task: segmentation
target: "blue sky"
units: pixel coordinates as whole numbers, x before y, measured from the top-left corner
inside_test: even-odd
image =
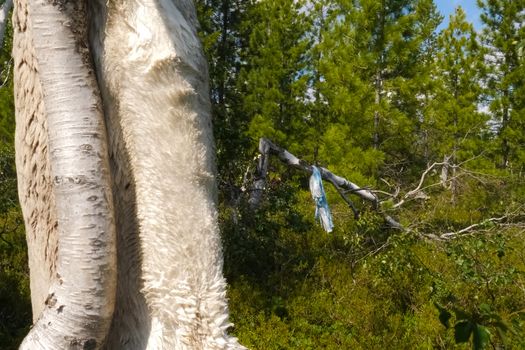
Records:
[[[443,22],[439,28],[440,30],[448,25],[448,20],[450,15],[454,13],[454,9],[458,6],[461,6],[465,12],[467,16],[468,21],[474,24],[475,29],[479,31],[481,28],[481,23],[479,17],[480,11],[476,4],[476,0],[435,0],[438,9],[444,17]]]

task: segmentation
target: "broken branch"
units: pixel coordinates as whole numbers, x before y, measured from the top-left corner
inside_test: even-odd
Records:
[[[249,202],[252,208],[258,207],[262,199],[262,195],[266,184],[266,179],[268,171],[269,155],[276,155],[284,164],[311,174],[313,170],[312,166],[264,137],[259,140],[259,148],[260,156],[254,178],[254,184],[250,195]],[[380,211],[380,202],[377,196],[371,190],[361,187],[354,183],[344,178],[333,173],[327,169],[322,167],[318,167],[323,179],[330,182],[353,211],[355,216],[358,217],[358,213],[352,201],[346,196],[346,192],[350,192],[371,203],[375,210]],[[391,228],[403,229],[402,225],[389,216],[383,213],[385,220]]]

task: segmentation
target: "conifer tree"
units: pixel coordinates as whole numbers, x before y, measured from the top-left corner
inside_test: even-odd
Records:
[[[252,151],[249,141],[244,134],[248,126],[249,119],[241,110],[243,96],[239,90],[238,85],[239,75],[242,63],[241,58],[248,42],[248,35],[247,16],[254,2],[250,0],[197,0],[196,4],[200,25],[200,35],[208,61],[210,81],[210,95],[212,103],[213,124],[217,150],[217,163],[219,171],[219,186],[227,201],[236,200],[240,185],[238,180],[243,169],[247,157],[246,153]]]
[[[525,0],[478,0],[478,4],[482,10],[481,18],[484,25],[483,38],[488,50],[487,61],[491,68],[491,73],[488,80],[490,107],[496,127],[500,143],[499,160],[499,165],[505,168],[510,166],[518,169],[523,168],[525,161],[525,155],[523,151],[525,144],[525,82],[523,48],[525,41]]]
[[[466,21],[466,15],[462,8],[458,7],[450,18],[448,27],[441,31],[438,40],[434,74],[435,88],[424,119],[423,127],[428,136],[429,160],[436,162],[444,161],[451,166],[445,165],[442,171],[442,181],[446,184],[446,178],[450,175],[451,181],[449,182],[454,204],[458,188],[456,173],[457,164],[474,158],[484,152],[482,141],[483,132],[487,130],[487,115],[479,111],[479,105],[482,92],[481,82],[484,72],[483,56],[484,52],[478,40],[472,24]]]
[[[263,0],[256,3],[249,14],[248,21],[251,28],[248,47],[241,59],[244,64],[239,82],[239,89],[243,94],[242,112],[251,119],[248,134],[252,139],[257,140],[263,136],[271,138],[277,142],[292,148],[303,141],[306,110],[305,105],[309,76],[307,70],[306,55],[309,44],[309,40],[306,35],[309,26],[303,11],[304,1],[284,0]]]
[[[319,151],[322,146],[322,137],[328,125],[331,121],[329,108],[325,94],[327,93],[323,89],[326,71],[323,67],[325,60],[325,56],[330,54],[326,49],[325,37],[334,12],[334,1],[330,0],[307,1],[306,7],[307,15],[310,26],[308,34],[312,45],[307,53],[307,69],[310,73],[306,103],[308,110],[305,120],[306,128],[305,132],[307,136],[302,145],[306,157],[311,156],[311,161],[315,163],[319,162]]]
[[[432,104],[433,113],[428,121],[428,126],[433,136],[434,161],[449,157],[453,164],[467,160],[480,152],[480,136],[482,131],[486,129],[487,121],[487,116],[479,111],[478,107],[482,92],[481,82],[484,72],[483,56],[484,52],[478,40],[472,24],[467,22],[465,13],[462,8],[458,7],[450,18],[448,26],[439,34],[438,45],[439,50],[436,56],[436,79],[438,84]]]
[[[404,0],[378,1],[363,0],[359,1],[332,1],[325,24],[326,32],[319,46],[321,53],[320,74],[322,78],[320,85],[321,94],[325,98],[332,125],[328,127],[324,143],[329,150],[347,148],[333,155],[339,160],[342,154],[354,154],[354,160],[347,159],[349,164],[357,165],[365,173],[376,176],[382,171],[395,168],[381,165],[398,164],[397,169],[406,168],[403,164],[413,162],[416,152],[412,152],[419,136],[418,131],[423,106],[420,97],[430,86],[431,61],[428,57],[432,55],[435,44],[435,30],[441,19],[432,0]]]

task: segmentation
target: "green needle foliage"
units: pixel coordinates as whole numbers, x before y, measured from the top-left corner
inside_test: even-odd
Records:
[[[455,13],[450,19],[448,27],[442,31],[438,38],[438,49],[436,60],[436,68],[439,75],[438,85],[436,89],[437,94],[431,106],[433,110],[428,122],[429,134],[433,136],[429,144],[435,147],[433,152],[435,161],[449,155],[452,162],[456,164],[471,158],[481,149],[482,138],[487,129],[488,115],[478,111],[478,107],[481,102],[482,89],[481,84],[485,70],[483,59],[485,53],[478,40],[472,25],[466,21],[465,13],[459,6]]]
[[[493,115],[500,145],[499,150],[500,167],[511,167],[522,171],[525,158],[524,148],[525,138],[524,132],[525,128],[525,80],[523,48],[525,44],[525,14],[523,10],[525,6],[525,0],[477,0],[483,12],[481,18],[484,24],[483,35],[483,41],[489,51],[487,57],[487,63],[491,69],[487,83],[490,108]]]
[[[230,110],[231,126],[227,133],[216,128],[221,186],[220,217],[234,333],[251,349],[475,349],[524,347],[525,269],[522,256],[525,183],[522,173],[520,111],[522,59],[523,5],[518,1],[488,1],[480,4],[485,17],[514,24],[510,27],[492,25],[484,18],[484,29],[477,32],[459,7],[446,28],[436,30],[443,19],[432,0],[339,0],[293,1],[262,0],[244,3],[241,16],[236,16],[226,30],[202,31],[204,42],[220,42],[226,37],[232,46],[221,62],[215,48],[210,46],[212,97],[223,83],[235,104],[214,99],[216,120],[223,120],[222,110]],[[383,207],[410,229],[402,233],[386,228],[382,217],[366,204],[354,201],[361,215],[358,221],[329,184],[326,188],[336,227],[329,236],[313,220],[313,205],[307,189],[308,177],[271,159],[264,201],[254,210],[248,204],[258,138],[266,136],[308,162],[322,166],[357,183],[400,195],[384,198]],[[221,18],[229,2],[219,0],[200,21]],[[497,63],[490,57],[502,57],[505,48],[516,50],[511,65]],[[425,172],[418,196],[396,206],[402,196],[417,187]],[[508,104],[509,122],[503,126],[505,88],[513,97]],[[427,239],[447,232],[458,238],[447,241]],[[502,167],[504,139],[508,146],[508,166]],[[235,72],[222,79],[220,72],[230,69],[229,62],[234,62]],[[507,37],[513,32],[514,47],[500,38]],[[447,161],[446,168],[439,164],[426,171],[432,163]],[[238,5],[230,5],[230,11],[238,13]]]
[[[304,125],[305,109],[304,99],[306,95],[309,77],[306,62],[306,51],[309,46],[309,41],[306,35],[308,27],[308,21],[301,9],[306,3],[302,1],[285,0],[276,2],[263,1],[257,2],[250,11],[249,20],[250,30],[247,49],[241,57],[245,64],[241,71],[240,80],[243,84],[240,90],[243,95],[243,113],[251,119],[247,134],[256,143],[261,136],[266,136],[289,146],[304,139],[302,130]]]

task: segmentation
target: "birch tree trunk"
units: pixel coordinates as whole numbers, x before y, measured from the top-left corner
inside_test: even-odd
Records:
[[[196,32],[196,14],[192,0],[116,1],[106,4],[105,0],[96,2],[93,18],[98,19],[93,25],[92,45],[109,128],[116,196],[117,222],[124,224],[125,230],[119,230],[119,247],[124,249],[119,256],[119,283],[116,314],[108,342],[110,348],[122,348],[122,340],[142,349],[145,341],[148,349],[222,349],[239,347],[235,339],[227,336],[226,330],[229,326],[225,290],[226,285],[222,273],[222,252],[217,220],[214,152],[206,62]],[[132,306],[136,306],[138,319],[121,321]],[[130,207],[136,220],[133,224],[126,223],[130,218]],[[138,265],[139,270],[128,273]],[[148,310],[143,309],[144,300]]]
[[[217,219],[214,154],[206,64],[196,32],[196,15],[192,0],[91,0],[87,10],[83,1],[51,2],[44,0],[17,0],[15,13],[16,33],[14,54],[17,61],[17,159],[20,182],[20,194],[28,229],[33,307],[36,323],[22,346],[28,349],[231,349],[244,348],[225,331],[229,328],[225,281],[222,274],[222,254]],[[66,310],[87,309],[93,312],[64,317]],[[90,45],[85,44],[85,29],[90,27]],[[72,322],[66,326],[57,322],[52,316]],[[90,62],[94,62],[97,82],[91,73]],[[115,213],[116,243],[114,239],[113,213]],[[85,216],[98,221],[83,223]]]
[[[14,18],[15,33],[13,54],[15,58],[16,140],[20,200],[26,222],[34,318],[35,323],[22,344],[20,349],[95,349],[103,342],[109,328],[115,303],[116,270],[115,232],[108,157],[102,110],[94,74],[85,55],[81,49],[85,43],[85,34],[72,23],[84,19],[82,1],[66,7],[55,6],[45,0],[17,0]]]

